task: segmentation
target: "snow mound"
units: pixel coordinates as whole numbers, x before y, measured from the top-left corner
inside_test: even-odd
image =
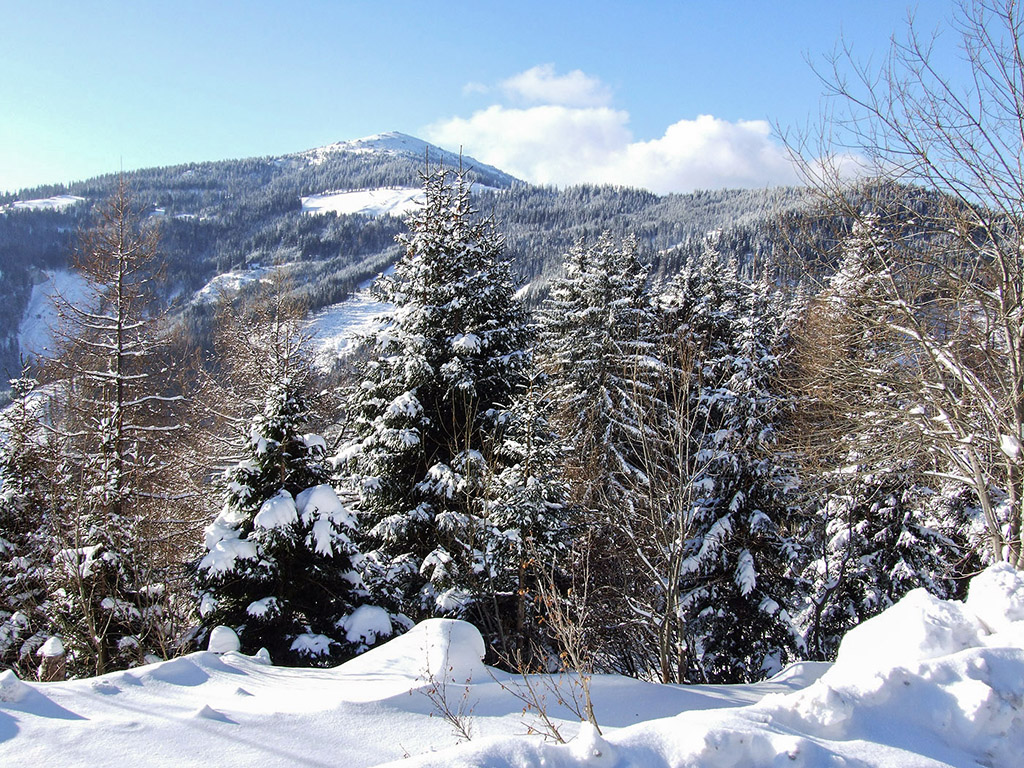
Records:
[[[21,681],[13,671],[8,669],[0,673],[0,701],[13,703],[21,701],[31,691],[30,687]]]
[[[1013,623],[1024,621],[1024,574],[1006,563],[1000,563],[987,569],[971,580],[966,605],[981,622],[989,632],[997,633],[1010,629]]]
[[[432,680],[464,683],[490,679],[482,662],[485,652],[485,645],[478,629],[468,622],[449,619],[429,619],[416,625],[406,633],[343,664],[337,671],[346,674],[365,674],[372,673],[396,675],[424,681]]]
[[[1006,564],[992,566],[972,581],[968,602],[942,601],[919,589],[909,593],[894,606],[850,631],[842,641],[836,663],[816,684],[789,696],[769,696],[753,709],[794,730],[829,740],[874,739],[898,726],[899,734],[889,742],[904,743],[920,754],[929,754],[955,765],[962,761],[948,756],[964,752],[986,765],[1014,766],[1024,748],[1024,616],[1021,609],[1024,598],[1024,578]],[[998,626],[1004,634],[992,634],[991,626]]]
[[[572,755],[577,761],[590,765],[600,765],[615,766],[619,760],[615,748],[603,738],[596,727],[591,722],[582,722],[578,735],[569,743],[569,749]]]
[[[980,634],[984,631],[975,616],[962,603],[940,600],[923,589],[915,589],[883,613],[855,627],[847,633],[840,645],[836,665],[828,674],[834,679],[845,673],[855,676],[949,655],[981,644]]]
[[[1010,768],[1020,765],[1024,741],[1024,578],[1005,565],[997,565],[975,578],[967,603],[939,600],[922,591],[911,592],[896,605],[850,632],[842,643],[836,664],[808,688],[789,693],[772,693],[750,706],[686,711],[676,716],[608,731],[602,738],[589,724],[583,726],[577,739],[565,746],[502,738],[401,761],[403,766],[544,766],[615,765],[619,766],[729,768],[736,766],[909,766],[925,767],[982,765]]]
[[[208,651],[219,654],[239,651],[240,647],[240,642],[238,637],[234,630],[226,626],[216,626],[211,632],[208,644]]]

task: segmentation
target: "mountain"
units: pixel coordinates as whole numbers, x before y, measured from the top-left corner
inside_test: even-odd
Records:
[[[286,277],[294,295],[314,311],[343,301],[355,288],[387,267],[399,254],[393,238],[403,229],[402,215],[414,208],[426,164],[468,169],[480,211],[495,218],[525,284],[538,293],[572,242],[609,230],[618,235],[635,234],[651,257],[660,280],[670,274],[701,245],[708,231],[723,230],[721,238],[745,262],[757,263],[776,247],[771,224],[778,210],[798,209],[807,197],[801,190],[730,190],[663,196],[632,188],[587,186],[564,189],[532,186],[473,158],[452,153],[411,136],[393,131],[281,156],[184,164],[125,173],[134,197],[149,222],[159,223],[168,302],[173,300],[185,326],[201,343],[208,337],[214,313],[211,299],[226,293],[256,291],[267,269]],[[111,174],[71,184],[40,187],[0,198],[0,375],[17,375],[21,357],[40,352],[41,326],[51,321],[38,308],[53,285],[74,280],[65,274],[78,231],[88,226],[94,207],[113,192],[119,175]]]

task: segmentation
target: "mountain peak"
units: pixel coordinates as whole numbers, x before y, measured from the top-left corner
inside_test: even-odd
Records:
[[[480,162],[473,158],[448,151],[416,137],[396,131],[391,131],[339,142],[296,154],[312,164],[319,164],[338,153],[359,154],[378,154],[407,157],[421,163],[427,160],[432,165],[440,163],[447,167],[468,167],[489,178],[488,184],[505,187],[517,182],[515,178],[492,166]]]

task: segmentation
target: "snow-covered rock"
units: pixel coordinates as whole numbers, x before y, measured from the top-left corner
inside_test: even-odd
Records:
[[[207,648],[209,652],[220,654],[232,652],[238,652],[240,648],[240,644],[238,636],[232,628],[221,625],[213,628],[210,635]]]
[[[468,622],[449,619],[429,619],[416,625],[406,633],[347,662],[338,669],[348,674],[373,671],[396,673],[421,679],[462,683],[489,679],[482,661],[485,654],[485,645],[478,629]]]

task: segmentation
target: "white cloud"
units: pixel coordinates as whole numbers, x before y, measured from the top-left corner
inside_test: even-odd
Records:
[[[563,185],[595,180],[593,170],[604,166],[608,160],[629,143],[631,135],[627,129],[628,113],[607,108],[572,108],[561,106],[540,106],[527,109],[512,109],[495,105],[475,113],[469,118],[455,118],[435,124],[427,129],[428,138],[441,146],[462,147],[466,154],[534,183]]]
[[[504,80],[501,84],[502,90],[512,99],[530,104],[538,104],[585,108],[606,107],[611,103],[611,89],[598,78],[589,76],[577,69],[563,75],[556,75],[553,64],[544,64],[532,68]]]
[[[685,192],[700,188],[755,187],[797,183],[799,179],[784,148],[771,138],[770,126],[764,121],[731,122],[705,115],[671,124],[661,138],[649,141],[635,141],[629,128],[629,113],[604,106],[579,107],[550,105],[513,109],[495,104],[466,118],[456,117],[431,125],[426,132],[432,141],[450,147],[460,146],[469,155],[532,182],[565,185],[592,182],[644,187],[658,193]]]
[[[491,89],[486,85],[482,83],[472,81],[465,84],[462,89],[463,96],[469,96],[479,94],[485,94],[489,93]]]

